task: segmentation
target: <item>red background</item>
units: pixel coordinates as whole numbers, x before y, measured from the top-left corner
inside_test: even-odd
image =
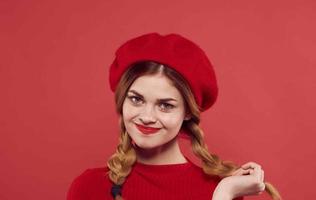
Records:
[[[108,157],[112,154],[118,141],[118,122],[114,107],[114,97],[109,88],[108,79],[108,67],[114,58],[114,51],[125,40],[148,32],[157,31],[162,34],[173,32],[179,33],[193,40],[205,50],[215,67],[220,88],[218,100],[210,110],[202,114],[202,124],[210,151],[219,155],[222,159],[234,161],[239,164],[251,161],[261,164],[265,172],[265,179],[276,186],[285,199],[315,199],[314,181],[316,173],[315,150],[315,111],[316,17],[316,1],[254,1],[250,0],[230,1],[172,1],[162,0],[153,2],[147,1],[116,1],[112,0],[84,1],[33,1],[1,0],[0,5],[1,20],[0,85],[1,94],[0,103],[0,199],[44,199],[48,200],[65,199],[66,192],[72,180],[87,168],[104,166]],[[246,199],[270,199],[264,194]],[[190,150],[184,150],[185,154],[190,154]],[[183,141],[184,146],[189,144]]]

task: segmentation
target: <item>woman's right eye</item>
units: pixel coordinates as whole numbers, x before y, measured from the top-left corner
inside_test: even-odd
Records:
[[[137,104],[137,103],[142,99],[136,96],[130,96],[128,97],[132,102]]]

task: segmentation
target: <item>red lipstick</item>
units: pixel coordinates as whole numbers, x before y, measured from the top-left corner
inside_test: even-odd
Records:
[[[138,129],[139,130],[143,133],[146,134],[151,134],[155,133],[161,129],[162,128],[156,128],[143,126],[138,124],[136,124],[136,126]]]

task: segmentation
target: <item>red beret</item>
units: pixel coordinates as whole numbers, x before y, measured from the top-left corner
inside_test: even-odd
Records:
[[[214,104],[218,94],[218,90],[216,78],[213,67],[205,53],[198,45],[178,34],[172,33],[164,36],[154,32],[142,35],[127,41],[118,48],[115,54],[116,56],[110,67],[109,78],[111,90],[114,92],[121,76],[129,66],[135,62],[142,61],[155,61],[159,63],[168,65],[181,74],[188,82],[202,113]]]

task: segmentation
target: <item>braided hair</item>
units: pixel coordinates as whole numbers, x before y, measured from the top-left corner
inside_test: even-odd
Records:
[[[123,74],[121,78],[115,93],[116,112],[122,117],[122,106],[128,90],[131,85],[139,76],[151,74],[162,73],[168,77],[173,82],[175,87],[179,90],[183,97],[186,109],[191,115],[191,119],[187,121],[184,121],[182,125],[191,141],[192,151],[201,161],[204,173],[211,176],[217,176],[224,178],[232,175],[240,166],[230,161],[224,161],[220,159],[218,155],[210,153],[204,139],[204,135],[203,130],[199,127],[201,109],[196,103],[193,95],[188,84],[184,78],[174,70],[166,65],[151,61],[145,61],[141,62],[135,63]],[[108,174],[109,178],[113,183],[113,185],[110,192],[115,200],[122,200],[122,194],[123,184],[130,173],[133,166],[136,161],[136,153],[132,144],[132,141],[125,128],[124,123],[120,117],[119,121],[120,131],[120,140],[115,153],[110,158],[107,163],[109,169]],[[275,200],[280,200],[281,196],[277,190],[272,184],[265,182],[265,191]]]

